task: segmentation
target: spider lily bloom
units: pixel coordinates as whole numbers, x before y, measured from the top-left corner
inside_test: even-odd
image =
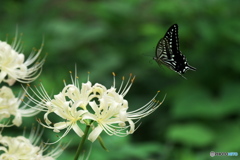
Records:
[[[50,147],[42,144],[39,146],[35,145],[39,142],[42,132],[38,134],[38,129],[36,132],[32,131],[28,139],[23,136],[12,137],[0,135],[0,145],[1,143],[0,149],[1,153],[0,158],[2,160],[14,159],[19,160],[17,159],[34,160],[53,160],[60,156],[63,150],[67,146],[61,147],[61,144],[58,145],[52,150],[46,154],[43,153]]]
[[[134,111],[128,112],[128,101],[124,98],[130,89],[132,85],[135,78],[131,74],[125,86],[124,86],[124,76],[118,92],[115,86],[115,75],[113,72],[114,79],[113,86],[106,90],[104,86],[100,85],[102,89],[98,101],[92,101],[88,103],[90,107],[93,112],[89,112],[83,115],[83,119],[88,119],[92,120],[91,126],[93,129],[88,138],[92,142],[96,140],[103,130],[109,135],[114,135],[122,137],[133,133],[136,129],[134,120],[138,121],[142,118],[147,116],[156,110],[161,104],[157,101],[155,99],[158,93],[151,99],[149,103],[138,109]]]
[[[11,86],[12,85],[17,81],[21,82],[22,83],[29,83],[33,81],[39,76],[41,72],[41,68],[44,62],[44,58],[38,62],[38,58],[41,52],[43,45],[42,45],[40,49],[36,52],[36,49],[34,49],[26,60],[24,55],[22,52],[22,48],[20,44],[22,42],[16,38],[18,37],[16,37],[11,46],[7,42],[0,41],[0,84],[1,82],[5,82],[7,83]]]
[[[22,102],[22,98],[23,98],[25,94],[19,95],[19,97],[15,97],[12,91],[9,87],[3,86],[4,87],[0,88],[0,120],[1,122],[0,127],[8,127],[13,125],[20,126],[22,123],[22,117],[31,117],[39,113],[39,111],[33,108],[27,108],[27,103],[24,105],[20,107],[20,106]],[[12,124],[10,123],[10,119],[12,115],[15,118],[12,120]]]
[[[35,88],[35,90],[30,87],[30,89],[33,93],[39,100],[35,99],[29,92],[27,92],[28,98],[37,105],[39,109],[46,112],[44,116],[45,124],[39,120],[40,124],[46,127],[46,128],[53,129],[54,132],[59,132],[63,129],[67,129],[60,138],[58,141],[62,138],[67,135],[70,130],[72,129],[76,132],[78,136],[82,137],[84,134],[79,125],[82,124],[91,126],[92,130],[88,137],[89,140],[93,142],[101,133],[103,131],[110,135],[124,136],[131,134],[135,131],[135,124],[134,120],[138,121],[140,119],[150,114],[162,104],[155,101],[157,93],[149,103],[137,110],[131,112],[127,112],[128,108],[128,101],[124,97],[130,89],[132,85],[135,78],[131,76],[124,87],[124,77],[118,92],[115,86],[115,73],[114,76],[113,86],[108,89],[104,86],[102,84],[96,83],[93,86],[89,79],[86,83],[82,83],[80,87],[77,77],[73,78],[71,75],[72,84],[66,84],[62,91],[51,99],[42,85],[40,85],[40,89]],[[50,113],[58,116],[62,118],[62,121],[58,122],[52,122],[49,118]]]
[[[47,113],[44,114],[44,120],[46,124],[42,123],[39,119],[38,121],[40,124],[47,128],[51,129],[55,132],[60,132],[60,130],[66,129],[66,130],[63,134],[58,140],[54,142],[48,144],[52,144],[57,142],[67,135],[72,128],[78,136],[82,137],[84,134],[82,130],[79,126],[79,123],[84,123],[82,120],[82,116],[87,112],[86,107],[90,100],[92,96],[91,93],[91,82],[83,83],[81,89],[81,91],[78,85],[73,82],[74,84],[65,85],[63,89],[59,94],[55,95],[53,99],[50,98],[43,86],[44,85],[40,85],[40,89],[36,88],[35,92],[30,86],[30,89],[36,97],[37,97],[41,100],[38,100],[31,96],[31,95],[28,91],[27,93],[27,97],[34,103],[38,106],[39,111],[43,111]],[[53,123],[49,118],[49,114],[51,117],[53,113],[54,114],[56,115],[61,119],[60,122],[55,122]]]

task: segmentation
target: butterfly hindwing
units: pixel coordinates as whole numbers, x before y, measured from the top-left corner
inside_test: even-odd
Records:
[[[158,43],[158,46],[156,48],[156,57],[154,57],[154,58],[159,65],[162,64],[164,64],[169,67],[169,68],[174,70],[175,68],[175,66],[171,63],[175,60],[174,59],[172,56],[172,51],[169,46],[169,44],[166,38],[162,38]]]
[[[156,47],[155,55],[154,60],[159,64],[163,64],[165,65],[182,76],[187,70],[191,70],[195,71],[196,69],[188,64],[186,58],[181,52],[179,49],[178,27],[178,25],[177,24],[173,24],[168,30],[163,38],[159,40],[159,41]]]

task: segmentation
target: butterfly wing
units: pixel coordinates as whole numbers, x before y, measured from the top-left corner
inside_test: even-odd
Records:
[[[179,25],[175,24],[171,26],[166,33],[164,37],[166,40],[167,38],[168,44],[169,42],[169,47],[172,51],[172,54],[179,54],[179,45],[178,30],[178,26]]]
[[[193,67],[188,64],[187,61],[186,57],[185,57],[180,51],[178,55],[177,53],[174,57],[174,61],[176,62],[175,71],[180,74],[180,75],[185,73],[187,70],[191,70],[195,71],[197,69]]]
[[[165,38],[161,38],[163,39],[160,39],[156,48],[155,54],[156,52],[154,59],[159,65],[164,64],[168,67],[173,70],[175,70],[175,66],[173,65],[174,61],[173,63],[174,60],[172,56],[172,51],[169,46],[168,40]]]
[[[178,25],[177,24],[173,24],[168,30],[163,38],[159,40],[158,44],[157,45],[154,60],[159,64],[161,63],[166,65],[168,67],[182,76],[187,70],[191,70],[195,71],[196,69],[188,64],[186,58],[181,52],[179,49],[178,27]]]

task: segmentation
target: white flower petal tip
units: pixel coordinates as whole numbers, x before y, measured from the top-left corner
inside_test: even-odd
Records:
[[[41,60],[39,57],[41,53],[43,46],[43,42],[39,50],[33,49],[27,59],[26,59],[24,54],[22,52],[21,37],[19,41],[17,37],[16,37],[11,45],[10,46],[7,42],[0,41],[0,83],[4,82],[11,86],[12,85],[17,81],[23,83],[29,83],[35,80],[41,73],[41,69],[44,63],[45,59],[45,57],[44,56]]]

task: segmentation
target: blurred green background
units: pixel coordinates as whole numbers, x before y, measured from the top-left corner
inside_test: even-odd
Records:
[[[228,0],[170,0],[166,1],[160,0],[156,1],[144,0],[101,1],[93,0],[86,1],[46,0],[7,0],[1,1],[0,10],[0,39],[5,41],[7,33],[9,40],[15,36],[16,26],[19,32],[24,34],[22,38],[24,51],[27,56],[33,47],[39,48],[44,38],[43,56],[48,53],[40,78],[33,83],[37,84],[41,81],[49,93],[56,94],[60,92],[63,87],[63,78],[70,82],[69,71],[74,71],[76,63],[80,79],[84,83],[87,79],[87,72],[91,71],[90,80],[94,83],[98,82],[108,87],[112,86],[112,70],[117,74],[116,79],[120,86],[121,78],[132,73],[137,76],[134,84],[126,97],[129,102],[129,109],[133,110],[144,105],[153,97],[157,90],[162,90],[157,99],[161,100],[167,93],[166,100],[158,110],[149,116],[141,120],[141,125],[135,133],[124,138],[102,134],[103,139],[110,152],[106,152],[102,149],[97,141],[93,143],[90,160],[200,160],[217,159],[232,160],[239,159],[239,157],[210,157],[210,151],[221,152],[227,152],[234,151],[240,153],[240,106],[239,102],[240,94],[240,55],[239,51],[240,43],[240,1]],[[180,51],[187,57],[189,64],[197,68],[196,72],[189,71],[184,75],[187,81],[174,72],[164,67],[158,66],[156,62],[152,59],[155,54],[155,46],[159,39],[163,37],[168,28],[175,23],[179,24]],[[63,141],[72,140],[71,144],[58,159],[60,160],[73,159],[80,138],[72,131]],[[32,123],[36,123],[35,118],[25,118],[23,126],[13,130],[22,135],[24,125],[31,129]],[[56,134],[46,128],[43,139],[56,139]],[[86,155],[91,145],[91,141],[86,141]],[[21,89],[20,84],[15,84],[16,89]],[[42,114],[36,117],[42,118]]]

